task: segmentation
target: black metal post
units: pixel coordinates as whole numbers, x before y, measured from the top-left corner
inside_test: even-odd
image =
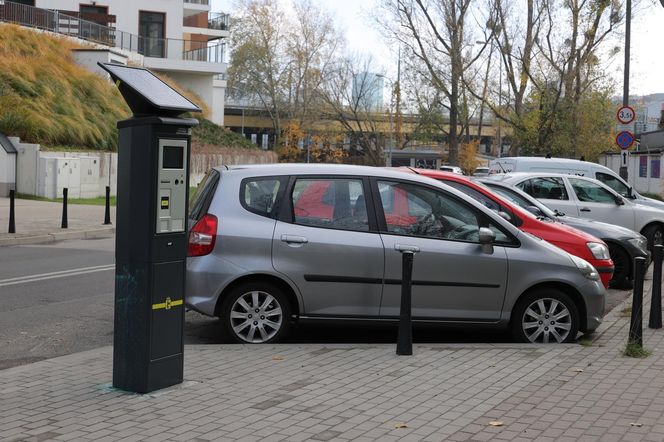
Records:
[[[411,309],[412,305],[411,301],[412,297],[412,280],[413,260],[414,252],[410,251],[402,251],[402,274],[401,297],[400,315],[396,355],[412,355],[412,322]]]
[[[662,274],[662,260],[664,253],[664,245],[658,245],[653,246],[653,277],[651,301],[649,320],[649,328],[658,329],[662,328],[662,315],[661,296]]]
[[[9,193],[10,199],[9,222],[8,234],[9,233],[16,233],[15,224],[15,190],[10,190],[10,195]]]
[[[68,188],[63,188],[63,206],[62,217],[61,228],[68,228],[67,208],[68,192]]]
[[[110,186],[106,186],[106,191],[105,210],[104,225],[108,225],[111,224],[110,215]]]
[[[645,270],[645,263],[646,259],[642,257],[636,257],[634,264],[634,273],[635,277],[634,282],[633,297],[631,317],[628,341],[628,344],[633,344],[642,347],[643,345],[642,315],[643,299],[643,285]]]

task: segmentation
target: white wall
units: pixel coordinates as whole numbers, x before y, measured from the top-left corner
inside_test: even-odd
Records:
[[[9,196],[9,190],[15,189],[15,183],[16,179],[15,175],[16,153],[7,153],[4,148],[0,147],[0,196]]]
[[[224,117],[225,97],[226,81],[214,80],[213,83],[213,92],[212,105],[210,107],[210,120],[219,125],[222,126],[224,125]]]
[[[96,6],[108,6],[108,14],[116,16],[116,27],[118,30],[138,35],[139,21],[139,11],[162,12],[166,14],[165,37],[169,38],[182,39],[183,29],[183,0],[161,0],[157,1],[139,0],[101,0],[96,2]],[[39,8],[54,9],[74,11],[79,11],[80,0],[36,0],[35,6]]]
[[[74,49],[72,52],[75,62],[86,69],[104,77],[105,78],[110,78],[107,72],[98,66],[97,62],[108,63],[114,62],[118,64],[127,65],[128,57],[123,54],[115,52],[109,49]]]
[[[39,165],[39,150],[40,146],[37,144],[25,143],[21,143],[18,137],[10,137],[17,151],[17,160],[16,177],[17,181],[16,188],[17,192],[32,195],[37,195],[37,176]]]
[[[640,193],[652,193],[661,194],[664,190],[664,155],[659,153],[653,154],[630,154],[627,161],[628,183]],[[598,162],[603,165],[609,168],[618,174],[622,163],[622,159],[621,154],[602,155]],[[660,178],[652,178],[652,160],[660,159]],[[647,158],[646,167],[646,177],[640,177],[640,171],[641,157]]]

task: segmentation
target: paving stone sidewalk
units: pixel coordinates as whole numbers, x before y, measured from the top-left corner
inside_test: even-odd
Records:
[[[115,207],[111,207],[111,225],[103,225],[105,206],[92,205],[68,204],[68,229],[61,229],[62,213],[62,203],[22,199],[15,199],[15,214],[16,234],[8,234],[10,198],[0,198],[0,246],[45,243],[68,239],[92,238],[112,235],[115,231]]]
[[[645,330],[645,344],[653,353],[646,359],[626,358],[620,353],[626,342],[629,318],[623,312],[630,306],[627,300],[610,314],[591,345],[451,344],[415,344],[413,357],[395,356],[395,345],[331,345],[299,344],[256,346],[230,345],[185,346],[185,380],[184,384],[142,396],[112,389],[112,349],[108,347],[0,371],[0,439],[4,441],[86,440],[105,441],[184,441],[188,440],[259,441],[343,440],[366,441],[514,440],[561,441],[664,440],[664,330]],[[649,307],[646,302],[644,320],[646,326]]]

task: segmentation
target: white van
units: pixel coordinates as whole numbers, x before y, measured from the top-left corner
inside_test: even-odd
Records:
[[[630,199],[635,203],[649,206],[664,210],[664,202],[642,196],[611,169],[596,163],[572,159],[535,157],[503,157],[490,161],[490,174],[503,174],[513,172],[539,172],[558,173],[582,176],[596,179],[602,182],[624,197]]]

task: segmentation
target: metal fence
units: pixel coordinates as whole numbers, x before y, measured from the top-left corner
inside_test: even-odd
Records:
[[[23,26],[41,29],[64,35],[70,36],[107,46],[123,49],[149,57],[224,63],[225,43],[213,43],[179,39],[144,37],[118,30],[113,27],[104,26],[97,23],[80,19],[62,12],[33,7],[4,0],[0,0],[0,21],[17,24]]]

